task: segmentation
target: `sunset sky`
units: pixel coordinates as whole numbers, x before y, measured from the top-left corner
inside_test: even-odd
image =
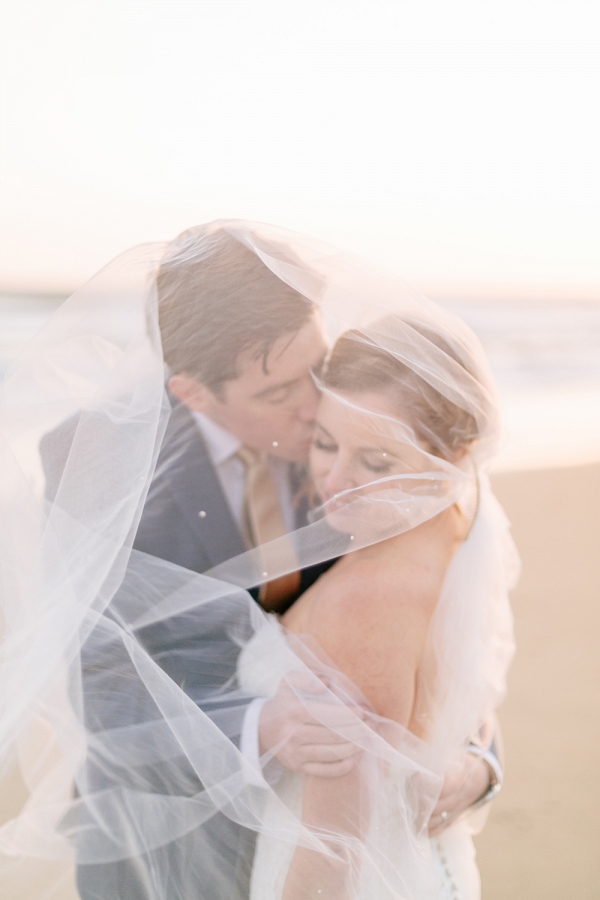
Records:
[[[600,299],[600,51],[595,2],[403,3],[398,0],[252,0],[195,0],[3,0],[0,24],[0,289],[69,289],[127,246],[143,241],[169,239],[185,227],[219,217],[241,217],[273,222],[313,234],[373,257],[436,294]]]

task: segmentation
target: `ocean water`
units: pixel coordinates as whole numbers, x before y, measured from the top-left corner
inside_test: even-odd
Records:
[[[487,353],[499,386],[502,400],[503,435],[500,453],[494,467],[497,471],[577,464],[600,461],[600,302],[596,305],[477,303],[471,301],[463,304],[449,303],[444,305],[465,320],[480,338]],[[59,296],[0,294],[0,380],[13,359],[65,299]]]
[[[600,304],[493,304],[448,304],[448,308],[466,321],[480,338],[488,356],[501,392],[503,429],[501,449],[494,466],[498,471],[579,464],[600,461]]]

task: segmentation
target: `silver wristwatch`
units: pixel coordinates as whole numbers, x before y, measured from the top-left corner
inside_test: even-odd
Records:
[[[490,781],[488,787],[482,796],[471,805],[470,809],[474,810],[478,809],[493,800],[501,790],[503,777],[502,768],[499,761],[492,748],[486,749],[477,744],[470,742],[467,747],[468,752],[482,759],[486,764],[488,768],[490,776]]]

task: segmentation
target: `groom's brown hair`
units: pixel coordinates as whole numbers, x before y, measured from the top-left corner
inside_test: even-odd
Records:
[[[218,395],[226,381],[238,377],[237,361],[241,353],[250,352],[256,360],[262,358],[264,369],[268,371],[268,356],[275,342],[283,335],[297,332],[308,322],[316,307],[312,302],[277,277],[256,254],[223,229],[217,227],[211,231],[191,229],[178,237],[174,243],[175,251],[160,267],[157,277],[159,320],[164,358],[172,373],[185,373],[194,377]]]

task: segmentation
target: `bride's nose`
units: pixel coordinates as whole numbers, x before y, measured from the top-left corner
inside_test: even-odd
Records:
[[[326,491],[329,495],[337,494],[357,486],[356,478],[354,478],[351,465],[346,461],[342,457],[338,456],[331,467],[324,480],[324,484]]]

